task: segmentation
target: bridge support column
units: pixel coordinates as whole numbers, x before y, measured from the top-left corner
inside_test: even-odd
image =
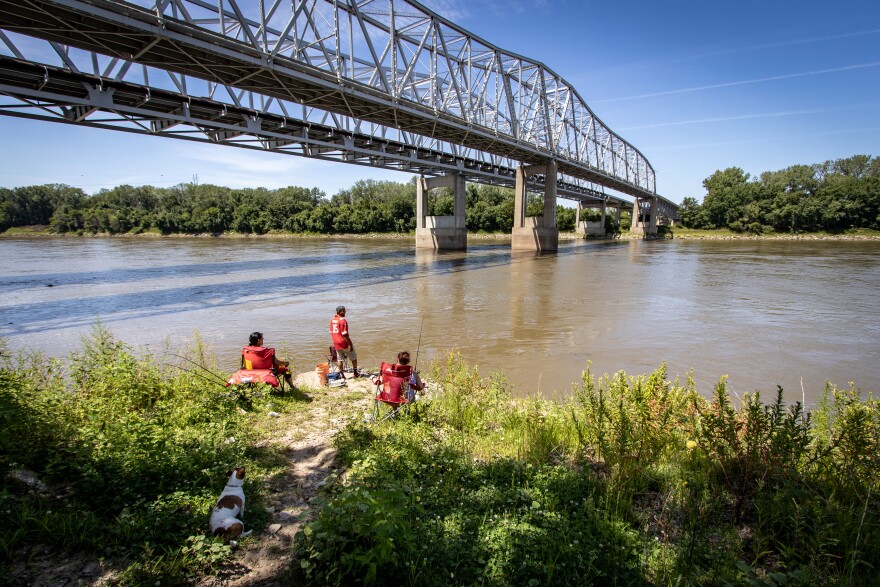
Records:
[[[422,249],[429,248],[437,250],[462,250],[467,248],[466,213],[466,183],[463,175],[449,175],[431,178],[418,177],[417,182],[416,223],[416,249]],[[451,187],[454,191],[454,212],[452,216],[427,216],[428,193],[432,188]]]
[[[599,221],[596,221],[585,223],[586,227],[586,234],[589,236],[594,236],[604,238],[606,234],[605,224],[606,214],[606,202],[602,201],[600,205],[600,217]]]
[[[630,232],[634,234],[641,234],[646,237],[657,234],[658,201],[656,197],[641,198],[636,197],[634,202],[631,227]]]
[[[646,229],[646,234],[651,235],[656,235],[658,232],[659,206],[659,199],[653,196],[650,200],[651,203],[650,208],[650,215],[648,221],[648,225]]]
[[[557,165],[554,160],[542,165],[535,165],[526,167],[520,166],[516,171],[514,223],[512,233],[511,248],[517,250],[558,251],[558,230],[556,222]],[[543,173],[545,177],[544,212],[542,217],[526,217],[527,189],[527,180],[528,176],[536,173]]]
[[[599,205],[600,216],[600,220],[581,220],[581,212],[583,208],[583,203],[579,202],[576,217],[576,233],[586,238],[593,237],[605,238],[606,232],[605,228],[606,208],[606,202],[602,201]],[[593,209],[592,205],[589,209]]]
[[[577,203],[575,229],[575,233],[586,238],[586,227],[582,225],[581,218],[581,214],[583,207],[583,202],[579,200]]]

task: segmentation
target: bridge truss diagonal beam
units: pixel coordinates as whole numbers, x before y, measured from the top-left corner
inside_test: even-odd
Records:
[[[323,112],[316,109],[208,84],[201,80],[180,76],[163,81],[156,78],[168,72],[138,67],[141,76],[137,83],[118,81],[114,75],[104,77],[83,71],[90,68],[107,73],[106,69],[88,53],[66,53],[68,48],[55,45],[54,49],[64,53],[63,66],[46,65],[0,55],[0,115],[72,124],[303,156],[432,176],[461,174],[467,181],[513,187],[516,162],[481,152]],[[601,187],[576,178],[566,178],[559,191],[563,197],[589,204],[608,200],[613,205],[629,205],[625,200],[606,194]],[[543,190],[544,177],[533,175],[528,186],[535,191]],[[29,45],[14,46],[13,53],[23,55],[34,47]],[[172,86],[170,90],[158,89],[157,85]],[[182,93],[179,88],[186,88],[189,94]],[[154,86],[145,85],[148,78]]]
[[[599,121],[573,88],[544,65],[493,46],[410,0],[279,0],[255,3],[238,0],[134,0],[0,0],[0,27],[126,61],[136,62],[324,110],[450,143],[462,145],[527,164],[556,159],[562,173],[635,196],[656,195],[653,170],[638,150],[624,141]]]

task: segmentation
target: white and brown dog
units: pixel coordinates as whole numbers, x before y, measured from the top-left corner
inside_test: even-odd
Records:
[[[243,532],[243,522],[237,518],[243,515],[245,503],[245,495],[242,487],[244,482],[245,472],[245,467],[237,467],[228,473],[228,481],[211,513],[210,520],[210,528],[213,535],[222,537],[226,540],[249,535],[251,531]]]

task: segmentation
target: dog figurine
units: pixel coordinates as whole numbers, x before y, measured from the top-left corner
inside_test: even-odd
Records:
[[[210,520],[210,528],[213,535],[222,537],[227,541],[236,537],[249,535],[251,531],[243,532],[244,526],[242,521],[237,518],[243,516],[245,501],[245,495],[242,487],[244,482],[245,472],[245,467],[238,467],[227,473],[228,481],[211,513]]]

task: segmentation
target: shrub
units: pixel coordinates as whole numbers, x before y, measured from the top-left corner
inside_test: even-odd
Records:
[[[0,481],[0,522],[8,530],[0,541],[0,557],[11,557],[21,546],[50,543],[63,550],[109,551],[143,563],[136,575],[185,572],[188,565],[195,569],[202,563],[181,552],[188,538],[205,532],[209,512],[227,470],[235,465],[255,463],[246,451],[256,435],[246,416],[236,409],[236,397],[221,385],[209,384],[194,371],[176,367],[159,367],[152,356],[139,357],[99,325],[65,364],[34,353],[23,353],[12,359],[6,352],[0,370],[0,461],[7,469],[31,471],[48,489],[31,492],[7,479]],[[249,516],[250,524],[259,523],[259,508]],[[202,363],[203,372],[211,370]]]

